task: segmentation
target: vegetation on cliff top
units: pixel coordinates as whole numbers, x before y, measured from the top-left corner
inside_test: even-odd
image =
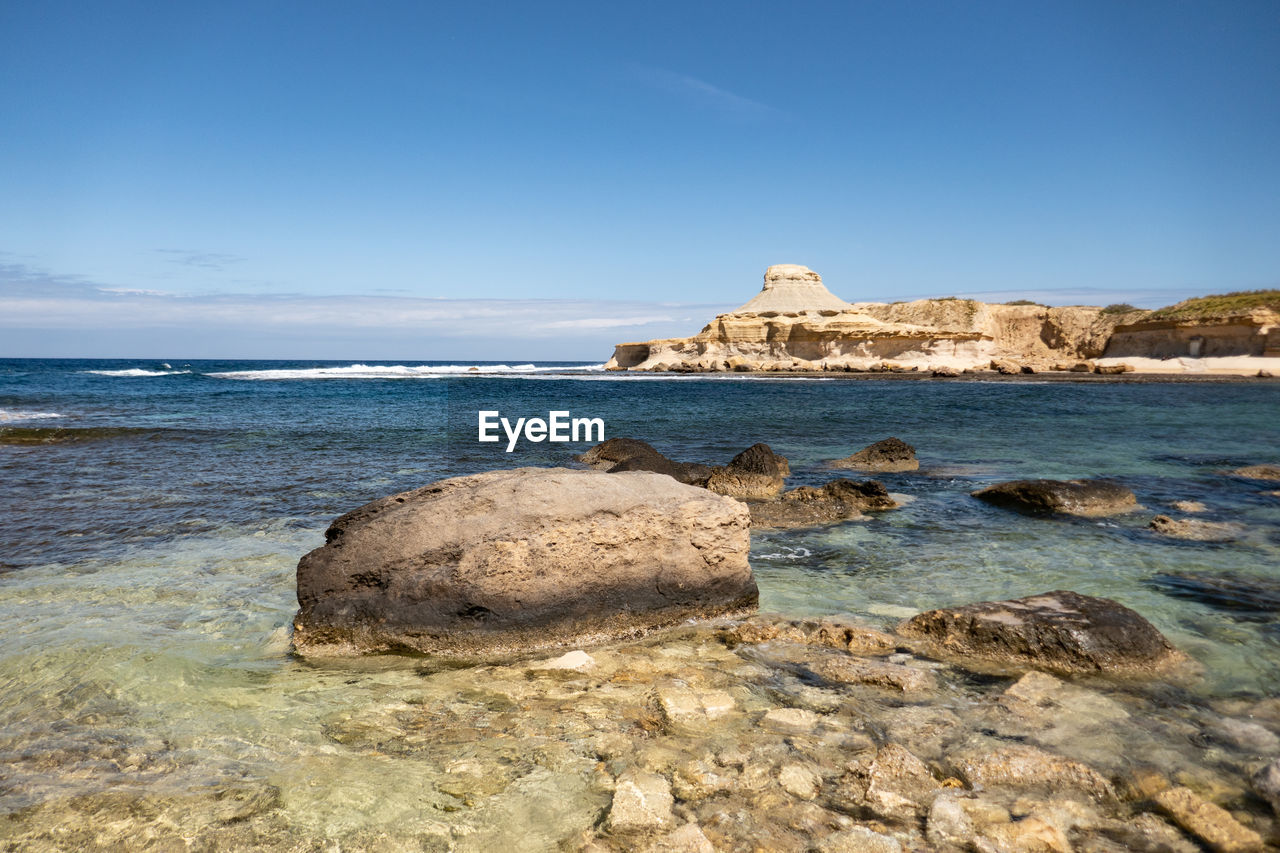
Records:
[[[1173,321],[1194,320],[1245,314],[1254,309],[1263,308],[1280,312],[1280,290],[1270,290],[1242,291],[1189,299],[1151,312],[1144,320],[1169,320]]]

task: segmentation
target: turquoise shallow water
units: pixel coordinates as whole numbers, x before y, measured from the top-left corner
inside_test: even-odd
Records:
[[[917,446],[921,471],[881,477],[905,506],[870,519],[815,530],[755,533],[752,559],[766,609],[796,614],[853,613],[880,625],[928,607],[1063,588],[1115,598],[1145,615],[1206,667],[1202,696],[1275,695],[1280,678],[1280,502],[1269,485],[1223,474],[1240,465],[1280,461],[1280,384],[1069,383],[619,378],[594,370],[461,368],[297,363],[0,361],[0,496],[5,521],[0,560],[0,809],[19,811],[58,795],[128,783],[168,791],[284,775],[346,774],[358,791],[352,798],[321,785],[287,786],[295,819],[319,832],[399,818],[412,805],[378,793],[387,758],[347,755],[323,731],[332,714],[396,695],[416,681],[414,669],[384,661],[359,674],[310,668],[289,657],[287,627],[294,610],[293,568],[334,516],[377,497],[451,475],[509,466],[566,464],[586,446],[525,444],[513,453],[474,441],[477,409],[531,417],[555,409],[605,419],[608,436],[641,436],[674,458],[719,463],[759,440],[791,459],[794,486],[832,477],[823,463],[893,434]],[[968,492],[1004,478],[1114,476],[1134,490],[1144,510],[1104,521],[1031,518],[981,504]],[[1203,519],[1241,524],[1240,540],[1226,544],[1187,543],[1157,536],[1145,524],[1180,499],[1204,502]],[[1230,579],[1231,595],[1176,597],[1173,575]]]

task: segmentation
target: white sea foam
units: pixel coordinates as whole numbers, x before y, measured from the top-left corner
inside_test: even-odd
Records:
[[[0,423],[8,423],[22,421],[60,418],[65,416],[58,413],[5,409],[0,407]]]
[[[321,379],[429,379],[453,376],[520,375],[563,373],[574,371],[603,371],[603,365],[572,367],[539,366],[529,363],[518,365],[377,365],[354,364],[348,366],[289,369],[269,369],[217,372],[206,374],[211,377],[239,380],[298,380]]]
[[[187,374],[191,372],[190,370],[150,370],[138,368],[129,368],[131,369],[109,370],[93,370],[81,371],[84,373],[114,377],[150,377],[183,374]]]
[[[753,555],[761,559],[786,560],[794,560],[809,558],[813,553],[808,549],[803,547],[789,547],[783,546],[786,550],[777,552]]]

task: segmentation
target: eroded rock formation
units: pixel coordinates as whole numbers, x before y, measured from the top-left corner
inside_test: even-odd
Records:
[[[1009,357],[1021,360],[1080,359],[1101,356],[1115,319],[1098,308],[1054,308],[1020,305],[991,305],[970,300],[928,300],[891,304],[845,302],[826,289],[819,274],[804,266],[785,264],[768,267],[761,292],[736,310],[718,316],[694,337],[619,344],[607,367],[615,369],[714,371],[872,369],[886,365],[920,369],[949,366],[986,367],[993,359]]]
[[[1153,312],[1120,305],[1051,307],[1037,304],[992,304],[969,299],[947,298],[890,303],[846,302],[827,290],[819,274],[802,265],[784,264],[768,267],[761,292],[736,310],[720,315],[693,337],[618,344],[606,368],[615,370],[712,371],[918,370],[946,376],[961,370],[994,370],[993,364],[1016,364],[1013,373],[1052,370],[1089,370],[1095,358],[1173,359],[1228,356],[1280,356],[1280,293],[1272,291],[1191,300]]]

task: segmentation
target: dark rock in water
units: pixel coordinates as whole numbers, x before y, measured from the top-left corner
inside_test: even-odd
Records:
[[[707,479],[706,488],[717,493],[740,499],[767,499],[775,497],[783,490],[785,476],[789,473],[789,466],[786,459],[774,453],[766,444],[758,443],[734,457],[727,466],[715,468]]]
[[[898,505],[879,481],[857,482],[842,478],[830,482],[821,487],[800,487],[787,491],[774,501],[754,501],[749,504],[753,526],[769,528],[789,528],[811,526],[862,517],[864,511],[893,509]]]
[[[1044,669],[1066,673],[1111,673],[1131,675],[1155,675],[1187,660],[1155,627],[1134,611],[1110,599],[1087,596],[1069,591],[1055,591],[1021,599],[973,604],[921,613],[899,624],[899,635],[920,640],[926,653],[963,662],[973,660],[1022,668]]]
[[[1192,541],[1211,542],[1225,542],[1234,540],[1244,531],[1240,525],[1224,522],[1214,522],[1195,519],[1177,519],[1164,515],[1157,515],[1148,525],[1150,529],[1164,536]]]
[[[704,485],[712,470],[710,466],[694,463],[678,462],[670,459],[642,440],[620,437],[607,440],[593,447],[578,457],[578,460],[600,470],[616,473],[628,471],[646,471],[665,474],[683,483],[693,485]]]
[[[1160,573],[1147,580],[1148,585],[1171,597],[1198,602],[1217,609],[1232,611],[1244,615],[1280,614],[1280,580],[1266,578],[1184,573]]]
[[[744,473],[759,474],[772,477],[779,476],[784,478],[790,475],[789,463],[786,458],[776,453],[765,443],[756,443],[733,458],[726,467],[736,473]]]
[[[993,504],[1029,513],[1058,513],[1083,516],[1102,516],[1130,511],[1138,508],[1134,494],[1125,487],[1109,480],[1059,480],[1038,479],[1005,482],[972,492],[972,496]]]
[[[891,437],[872,444],[849,456],[831,463],[833,467],[880,472],[894,472],[918,470],[919,466],[914,447],[895,437]]]
[[[660,454],[653,456],[635,456],[618,463],[608,470],[609,473],[619,473],[629,471],[646,471],[665,474],[684,484],[704,486],[713,469],[709,466],[696,463],[676,462]]]
[[[594,468],[607,471],[619,463],[636,457],[655,456],[664,456],[651,445],[641,440],[627,437],[616,437],[597,444],[579,456],[578,460]]]
[[[753,610],[759,596],[748,562],[749,514],[742,504],[646,471],[611,474],[578,470],[524,468],[443,480],[420,489],[383,498],[336,519],[326,533],[327,544],[302,557],[297,570],[299,611],[295,619],[295,647],[302,654],[331,655],[409,651],[476,660],[637,635],[691,619]]]
[[[1229,472],[1233,475],[1250,479],[1273,481],[1280,481],[1280,466],[1263,464],[1242,467]]]

